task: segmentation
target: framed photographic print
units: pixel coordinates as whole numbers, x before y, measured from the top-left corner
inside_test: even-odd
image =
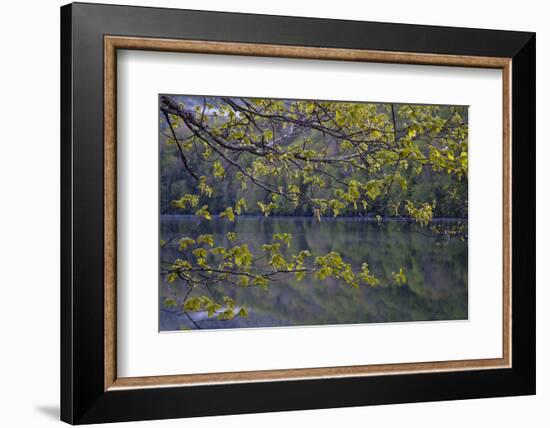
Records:
[[[74,424],[535,394],[535,161],[535,35],[530,33],[75,3],[61,8],[62,187],[61,420]]]

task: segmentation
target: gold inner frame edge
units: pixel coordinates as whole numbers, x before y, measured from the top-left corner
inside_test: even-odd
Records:
[[[104,36],[104,390],[201,385],[328,378],[354,377],[432,372],[509,368],[512,360],[511,349],[511,276],[512,272],[511,247],[511,185],[512,181],[511,158],[511,58],[450,55],[365,50],[224,42],[112,36]],[[229,55],[348,61],[465,67],[501,69],[503,86],[503,296],[503,347],[502,358],[386,364],[253,371],[117,378],[116,338],[117,334],[116,313],[116,227],[117,223],[116,212],[116,123],[117,53],[118,49]]]

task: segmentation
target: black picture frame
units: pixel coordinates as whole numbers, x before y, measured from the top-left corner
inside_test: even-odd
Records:
[[[73,424],[78,424],[339,407],[535,394],[535,37],[535,33],[259,15],[75,3],[61,7],[61,420]],[[104,391],[104,232],[104,162],[103,137],[104,39],[106,35],[322,47],[453,55],[504,57],[512,59],[512,277],[512,368],[490,370],[474,370],[374,376],[119,390]]]

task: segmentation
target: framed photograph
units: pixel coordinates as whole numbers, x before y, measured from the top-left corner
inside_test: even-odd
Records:
[[[535,35],[531,33],[75,3],[61,8],[62,171],[61,420],[75,424],[535,394]]]

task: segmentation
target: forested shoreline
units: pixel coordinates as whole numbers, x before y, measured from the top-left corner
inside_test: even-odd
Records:
[[[187,163],[196,169],[196,175],[204,178],[214,190],[208,200],[209,212],[220,213],[233,203],[245,197],[247,201],[247,214],[265,214],[260,204],[270,200],[272,193],[259,186],[249,185],[243,188],[243,174],[232,165],[221,160],[223,175],[216,179],[214,170],[220,157],[205,145],[184,126],[179,126],[172,132],[161,111],[160,154],[161,182],[160,210],[161,214],[195,214],[192,206],[177,206],[172,202],[194,191],[197,181],[182,164],[180,150],[184,150]],[[429,202],[432,206],[432,218],[467,218],[467,174],[463,174],[459,180],[455,171],[446,171],[447,165],[442,161],[440,170],[422,167],[420,171],[414,161],[403,159],[391,186],[392,199],[398,201],[405,200]],[[395,162],[386,157],[385,162],[391,171],[386,171],[384,166],[365,171],[351,164],[348,170],[343,170],[341,164],[325,166],[324,172],[301,180],[298,191],[304,195],[315,190],[317,198],[331,199],[334,189],[329,185],[342,181],[348,181],[358,176],[369,177],[373,180],[383,181],[386,174],[393,173]],[[348,145],[346,141],[306,127],[300,128],[288,126],[289,130],[283,127],[274,133],[275,145],[305,148],[312,153],[323,153],[327,156],[345,152]],[[401,210],[396,216],[396,205],[388,202],[388,198],[367,199],[367,207],[350,205],[339,209],[338,215],[350,217],[362,216],[411,217]],[[264,171],[253,163],[259,156],[240,151],[238,160],[252,172],[261,175],[264,183],[272,188],[288,189],[292,180],[280,172]],[[298,204],[288,203],[283,199],[270,213],[285,216],[313,216],[312,202],[308,201]],[[467,107],[438,107],[437,114],[447,120],[454,114],[460,117],[460,123],[467,124]],[[437,161],[438,153],[427,141],[417,141],[418,152],[430,162]],[[205,110],[203,121],[215,120],[220,121],[219,117],[213,117],[213,111],[220,115],[220,102],[215,98],[204,98],[211,110]],[[180,102],[200,115],[202,111],[201,96],[190,101],[184,97],[173,97],[173,102]],[[464,162],[460,157],[467,147],[443,151],[442,159],[447,160],[450,153],[452,158]],[[397,128],[404,128],[399,133],[406,139],[407,117],[396,115],[395,120]],[[196,139],[194,143],[175,144],[174,135],[183,140]],[[377,105],[377,110],[388,112],[393,105]],[[319,183],[324,183],[324,188],[319,187]]]

